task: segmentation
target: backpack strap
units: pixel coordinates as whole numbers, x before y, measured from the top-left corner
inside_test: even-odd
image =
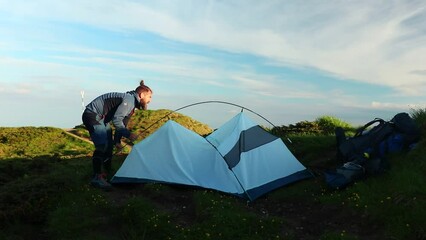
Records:
[[[379,118],[375,118],[375,119],[369,122],[362,127],[357,130],[354,136],[355,137],[362,135],[367,128],[376,123],[379,122],[379,125],[383,124],[385,121],[383,119]]]

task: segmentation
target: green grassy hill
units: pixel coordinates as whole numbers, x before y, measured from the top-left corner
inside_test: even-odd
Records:
[[[128,128],[139,135],[137,142],[142,140],[154,132],[166,122],[169,120],[172,120],[176,122],[190,130],[194,131],[200,135],[207,135],[213,131],[209,126],[182,114],[168,110],[162,109],[157,110],[136,111],[129,122]],[[83,125],[79,125],[72,129],[71,130],[72,133],[82,137],[89,138],[88,134]]]
[[[173,112],[170,110],[159,109],[161,110],[158,110],[136,111],[129,124],[129,128],[134,129],[139,132],[141,132],[140,139],[143,139],[155,131],[170,119],[176,122],[190,130],[194,131],[200,135],[206,135],[214,131],[209,126],[191,118],[177,112]]]
[[[93,146],[87,142],[67,134],[65,130],[48,127],[23,127],[19,128],[0,128],[0,239],[202,239],[388,239],[426,239],[426,228],[424,222],[426,215],[426,142],[423,138],[412,151],[388,156],[390,168],[384,173],[361,180],[342,190],[330,190],[325,184],[321,175],[276,190],[250,203],[236,197],[210,190],[163,184],[153,184],[116,186],[112,192],[105,192],[91,187],[89,183],[91,172],[91,153]],[[331,122],[335,122],[333,126],[343,124],[335,119],[319,118],[318,121],[297,123],[290,126],[283,126],[272,130],[276,135],[281,136],[295,156],[309,169],[326,169],[338,166],[335,156],[335,136],[329,132]],[[168,119],[172,119],[203,135],[212,131],[207,126],[185,116],[164,110],[136,113],[129,126],[140,130],[142,139],[151,133]],[[125,158],[125,153],[113,157],[113,165],[117,170]],[[87,131],[78,125],[70,132],[88,138]],[[142,130],[152,125],[147,131]]]
[[[84,142],[66,134],[66,132],[61,129],[50,127],[28,127],[10,128],[0,127],[0,159],[31,157],[43,155],[50,156],[77,156],[83,154],[87,154],[91,152],[91,144]]]

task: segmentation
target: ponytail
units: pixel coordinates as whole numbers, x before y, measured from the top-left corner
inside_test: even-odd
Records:
[[[144,84],[144,80],[142,80],[141,79],[140,84],[135,90],[137,93],[146,92],[151,92],[152,94],[152,90],[149,87]]]

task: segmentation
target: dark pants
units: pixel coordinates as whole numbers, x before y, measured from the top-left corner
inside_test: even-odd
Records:
[[[93,166],[93,171],[94,175],[102,173],[102,165],[108,174],[111,170],[111,163],[113,148],[113,144],[112,131],[111,127],[109,123],[105,123],[103,117],[86,109],[82,116],[83,123],[89,132],[91,139],[94,144],[95,148],[92,158]]]

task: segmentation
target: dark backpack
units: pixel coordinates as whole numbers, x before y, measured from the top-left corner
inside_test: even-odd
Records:
[[[344,130],[340,128],[336,128],[337,153],[338,159],[344,162],[352,161],[355,156],[365,156],[369,158],[384,158],[387,153],[398,152],[409,148],[410,145],[418,141],[420,137],[420,130],[412,118],[406,113],[398,113],[389,121],[377,118],[364,125],[364,126],[358,129],[353,137],[346,138]]]
[[[409,148],[420,139],[420,130],[412,118],[406,113],[397,113],[389,122],[379,118],[374,119],[356,131],[355,136],[347,138],[342,128],[336,128],[337,157],[344,163],[334,171],[326,171],[325,175],[326,182],[330,188],[338,189],[344,187],[353,182],[368,175],[379,173],[387,167],[387,162],[385,156],[388,153],[399,152]]]

